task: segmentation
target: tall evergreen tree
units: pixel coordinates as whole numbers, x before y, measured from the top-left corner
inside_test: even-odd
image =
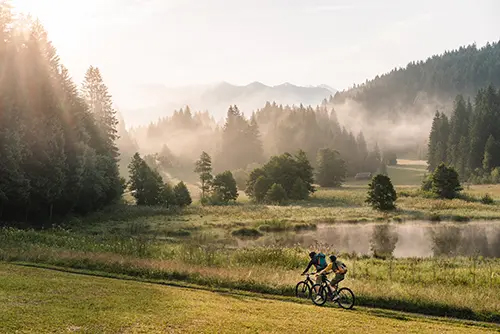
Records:
[[[465,101],[462,95],[458,95],[455,101],[454,107],[452,115],[450,119],[450,128],[447,148],[448,148],[447,154],[449,163],[456,168],[463,169],[458,167],[462,165],[462,156],[463,152],[461,151],[460,144],[462,138],[467,138],[469,133],[469,115],[471,115],[467,113],[467,106]]]
[[[318,152],[317,164],[316,177],[316,181],[320,186],[325,187],[339,187],[345,179],[347,170],[346,169],[345,161],[340,158],[339,153],[340,152],[328,148],[322,149]]]
[[[500,144],[491,134],[487,141],[485,146],[483,162],[483,170],[489,174],[494,168],[500,166]]]
[[[49,40],[46,32],[40,23],[21,16],[15,20],[3,0],[0,5],[0,91],[0,213],[5,220],[30,220],[40,224],[56,215],[61,216],[73,211],[85,213],[107,204],[118,197],[121,192],[121,184],[117,174],[105,173],[106,168],[116,166],[116,161],[111,157],[111,164],[106,164],[106,158],[113,155],[111,150],[101,149],[98,154],[95,149],[106,147],[104,138],[100,136],[96,121],[89,111],[89,107],[79,95],[66,69],[61,64],[55,48]]]
[[[107,86],[105,85],[99,69],[95,67],[90,66],[86,73],[82,87],[82,93],[91,113],[95,118],[105,145],[104,147],[98,148],[98,152],[100,153],[99,149],[102,149],[105,154],[111,153],[114,158],[118,158],[118,149],[115,142],[118,138],[117,129],[118,122],[115,110],[112,105],[111,95],[109,94]]]
[[[206,152],[202,152],[200,159],[196,161],[195,168],[195,173],[199,174],[200,182],[201,183],[200,188],[202,192],[202,200],[208,194],[211,188],[213,180],[212,169],[212,164],[211,157]]]

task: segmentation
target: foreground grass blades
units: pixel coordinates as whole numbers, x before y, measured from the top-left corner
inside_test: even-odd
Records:
[[[352,334],[361,331],[371,333],[482,333],[498,331],[498,327],[432,318],[414,317],[406,314],[374,310],[345,311],[332,308],[319,308],[312,305],[265,299],[257,296],[210,292],[197,289],[171,287],[137,282],[72,274],[35,268],[27,268],[0,263],[0,333],[20,332],[27,333],[65,333],[70,332],[93,333],[123,333],[208,332],[212,333],[273,332],[304,333],[310,330],[311,322],[307,319],[335,319],[335,330]]]

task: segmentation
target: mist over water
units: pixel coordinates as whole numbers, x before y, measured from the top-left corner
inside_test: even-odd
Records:
[[[354,252],[360,255],[394,256],[398,258],[413,257],[454,256],[471,256],[500,257],[500,222],[477,221],[465,223],[459,223],[445,222],[433,223],[422,221],[407,223],[360,223],[352,224],[344,223],[331,225],[319,224],[317,230],[297,233],[290,232],[282,233],[278,232],[267,234],[259,239],[252,241],[242,242],[239,246],[297,246],[308,247],[339,252]]]

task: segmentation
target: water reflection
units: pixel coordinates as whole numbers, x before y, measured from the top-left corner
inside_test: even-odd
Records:
[[[319,225],[316,231],[277,233],[268,233],[260,239],[252,241],[240,241],[238,246],[274,246],[289,247],[298,245],[304,247],[313,247],[344,252],[373,255],[380,257],[420,257],[443,256],[473,256],[500,257],[500,222],[483,222],[456,223],[446,222],[435,223],[423,222],[378,224],[372,223]]]
[[[373,226],[372,237],[370,241],[370,247],[374,257],[381,258],[387,258],[392,256],[399,238],[395,226],[388,224],[381,224]]]

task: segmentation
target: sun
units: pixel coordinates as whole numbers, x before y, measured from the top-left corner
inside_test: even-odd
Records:
[[[38,19],[48,33],[49,37],[57,46],[62,47],[69,45],[74,45],[75,36],[78,36],[89,24],[89,20],[84,14],[86,9],[91,8],[95,8],[97,3],[96,0],[10,0],[14,14],[28,14],[34,19]]]

